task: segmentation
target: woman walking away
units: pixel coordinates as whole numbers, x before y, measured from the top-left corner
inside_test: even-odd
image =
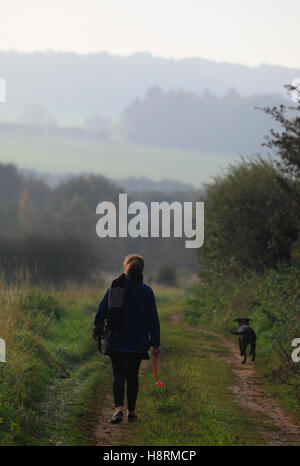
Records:
[[[113,391],[115,407],[115,411],[110,420],[114,424],[119,423],[123,420],[125,380],[127,384],[128,421],[137,421],[137,416],[135,408],[138,391],[138,373],[142,359],[149,359],[148,351],[150,346],[153,346],[153,355],[158,357],[160,350],[160,327],[154,294],[151,287],[143,283],[144,258],[136,253],[125,257],[124,264],[124,272],[121,276],[114,280],[101,301],[95,317],[93,337],[99,340],[104,333],[106,343],[105,352],[111,359],[113,371]]]

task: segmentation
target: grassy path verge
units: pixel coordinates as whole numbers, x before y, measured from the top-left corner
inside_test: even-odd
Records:
[[[7,363],[0,365],[0,445],[89,445],[93,428],[97,420],[95,405],[100,406],[109,390],[110,373],[109,360],[99,360],[96,344],[91,337],[92,322],[99,299],[99,290],[84,288],[65,287],[62,291],[39,288],[33,288],[24,285],[24,287],[2,289],[1,298],[0,330],[7,343]]]
[[[159,291],[158,296],[158,304],[162,327],[162,354],[159,361],[159,375],[164,384],[162,388],[156,386],[153,373],[153,360],[145,363],[140,379],[140,390],[137,408],[141,420],[133,425],[126,422],[118,426],[110,426],[110,435],[103,444],[110,445],[141,445],[156,446],[185,445],[268,445],[273,435],[279,428],[269,423],[265,413],[253,410],[237,401],[232,392],[232,387],[239,386],[239,380],[230,363],[231,351],[218,336],[208,332],[199,332],[185,326],[178,320],[172,323],[172,317],[182,313],[184,304],[183,296],[178,292],[167,292]]]
[[[48,345],[59,355],[66,374],[55,374],[44,388],[41,400],[36,406],[39,423],[38,435],[34,440],[34,444],[47,445],[66,445],[70,446],[83,445],[88,445],[93,434],[94,425],[98,421],[99,409],[104,408],[107,394],[110,389],[110,366],[108,358],[100,358],[96,343],[91,337],[92,325],[99,298],[99,291],[91,290],[81,290],[77,293],[72,289],[69,294],[65,291],[58,297],[64,304],[65,309],[61,319],[50,328],[47,334]]]
[[[281,406],[267,392],[262,383],[262,377],[257,373],[256,364],[250,363],[241,366],[241,359],[237,343],[212,330],[197,328],[188,328],[191,330],[211,335],[220,340],[223,346],[229,350],[229,356],[226,361],[231,367],[233,374],[236,375],[237,384],[230,388],[236,402],[251,411],[262,413],[265,417],[265,422],[257,425],[258,430],[266,439],[265,444],[274,446],[289,445],[300,445],[300,425],[296,424],[296,420],[292,419],[292,416],[283,410]],[[271,426],[271,430],[268,426]]]

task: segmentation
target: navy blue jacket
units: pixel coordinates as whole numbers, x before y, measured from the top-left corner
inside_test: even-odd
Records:
[[[125,320],[124,330],[123,335],[113,342],[107,341],[107,349],[112,349],[121,351],[136,352],[146,352],[149,348],[149,336],[152,345],[156,347],[160,346],[160,326],[155,299],[153,292],[150,286],[143,283],[138,283],[129,277],[126,281],[126,297],[123,308]],[[98,328],[103,328],[105,320],[107,316],[108,306],[108,300],[110,289],[109,287],[100,303],[94,322],[94,326]]]

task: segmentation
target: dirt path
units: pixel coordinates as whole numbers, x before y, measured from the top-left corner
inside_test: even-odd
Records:
[[[95,430],[93,434],[93,445],[98,446],[110,446],[118,443],[118,439],[120,438],[121,434],[120,430],[117,425],[109,424],[108,421],[113,413],[113,401],[112,396],[109,392],[106,396],[104,400],[103,405],[99,410],[98,417],[98,421]]]
[[[108,422],[112,415],[114,411],[114,405],[112,393],[111,388],[104,401],[101,407],[98,412],[98,416],[97,417],[98,421],[93,434],[92,444],[96,446],[107,446],[118,445],[125,434],[127,439],[131,435],[135,434],[125,427],[126,431],[124,431],[124,427],[127,423],[126,417],[127,409],[124,410],[124,415],[123,422],[118,425],[113,425]],[[142,361],[140,371],[140,375],[146,370],[146,366],[145,361]]]
[[[233,342],[217,332],[201,328],[186,327],[190,331],[195,331],[216,337],[227,350],[229,354],[225,359],[237,379],[237,384],[229,388],[234,398],[235,402],[249,411],[249,419],[257,424],[257,430],[265,439],[265,444],[271,446],[300,445],[300,426],[295,423],[290,415],[285,412],[276,402],[272,397],[267,394],[263,386],[261,376],[256,372],[255,364],[248,358],[247,365],[242,365],[237,342]],[[108,420],[111,416],[113,412],[113,401],[110,389],[97,415],[98,421],[93,433],[93,444],[99,446],[109,446],[121,444],[124,437],[128,438],[131,434],[130,429],[126,428],[127,423],[126,421],[117,426],[109,424]],[[171,317],[172,324],[181,325],[183,320],[183,315],[178,314]],[[144,364],[142,364],[141,371],[145,370]],[[263,414],[263,418],[257,415],[257,413]]]
[[[242,365],[237,343],[231,341],[219,333],[201,328],[195,328],[189,327],[188,330],[196,331],[214,336],[219,339],[224,347],[228,349],[229,353],[227,360],[237,378],[238,384],[230,388],[238,405],[248,408],[251,412],[252,417],[255,412],[262,413],[265,417],[264,423],[276,427],[276,431],[263,425],[260,419],[258,423],[258,430],[266,439],[268,445],[276,446],[287,445],[300,445],[300,428],[282,408],[278,406],[275,400],[267,394],[262,385],[260,377],[255,368],[255,364],[248,360],[246,365]],[[173,324],[180,324],[183,319],[183,315],[176,315],[172,317]]]

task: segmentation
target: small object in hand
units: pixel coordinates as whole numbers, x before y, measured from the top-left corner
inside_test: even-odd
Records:
[[[153,347],[153,356],[157,358],[159,357],[160,351],[160,347]]]
[[[155,364],[154,368],[156,381],[156,385],[158,385],[160,387],[164,386],[162,385],[164,384],[160,381],[159,381],[157,373],[157,355],[155,358]]]

